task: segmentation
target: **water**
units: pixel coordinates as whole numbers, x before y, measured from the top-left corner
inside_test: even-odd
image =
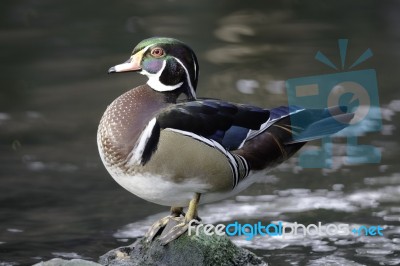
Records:
[[[96,143],[97,124],[108,103],[128,89],[144,82],[144,78],[135,74],[107,76],[106,72],[109,67],[126,60],[135,44],[144,38],[159,35],[176,37],[191,45],[199,57],[201,69],[198,95],[265,106],[285,105],[284,79],[335,72],[313,59],[317,51],[321,50],[335,62],[339,63],[337,38],[349,38],[348,62],[352,62],[369,47],[375,55],[358,68],[375,68],[378,74],[379,93],[384,127],[380,132],[370,133],[360,138],[360,143],[378,146],[382,153],[382,163],[351,166],[345,163],[344,140],[336,141],[333,169],[301,169],[294,158],[267,175],[262,183],[257,183],[237,197],[201,207],[200,214],[204,221],[210,223],[229,223],[237,220],[243,223],[282,221],[289,223],[347,223],[351,225],[380,225],[385,227],[383,237],[295,237],[286,239],[258,237],[248,241],[241,237],[232,238],[236,243],[250,249],[273,265],[400,265],[400,171],[397,160],[400,154],[398,133],[400,98],[397,75],[400,59],[398,49],[400,37],[398,14],[400,7],[396,1],[336,1],[328,4],[320,1],[283,1],[276,3],[261,1],[242,2],[188,1],[157,1],[138,3],[130,1],[81,1],[1,1],[0,34],[1,44],[0,139],[0,265],[26,265],[54,257],[95,259],[112,248],[130,243],[143,234],[152,221],[166,214],[167,209],[144,201],[123,190],[108,176],[98,157]]]

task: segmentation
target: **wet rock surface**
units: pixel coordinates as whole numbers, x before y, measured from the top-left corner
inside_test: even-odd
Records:
[[[148,244],[143,237],[139,239],[131,245],[117,248],[108,252],[100,257],[99,263],[80,259],[66,260],[57,258],[44,262],[37,263],[33,266],[93,266],[99,265],[118,266],[134,266],[138,265],[142,266],[151,265],[217,265],[226,266],[230,265],[241,266],[266,265],[268,264],[251,252],[243,248],[236,246],[227,236],[209,236],[202,233],[198,236],[193,235],[189,236],[186,234],[171,242],[163,246],[158,239]]]
[[[148,243],[143,239],[138,240],[130,246],[122,247],[112,250],[100,257],[100,264],[114,266],[143,265],[239,265],[268,265],[248,250],[238,247],[231,242],[228,237],[210,236],[202,234],[198,236],[192,236],[184,235],[163,247],[158,240]]]

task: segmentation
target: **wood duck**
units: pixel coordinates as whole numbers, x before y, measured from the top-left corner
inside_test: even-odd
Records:
[[[257,173],[273,168],[289,158],[309,140],[317,139],[337,132],[346,127],[354,115],[337,106],[326,109],[306,109],[294,106],[268,109],[213,99],[197,99],[196,92],[199,70],[197,59],[191,48],[182,42],[171,38],[150,38],[142,41],[135,47],[130,58],[125,62],[110,68],[109,73],[133,71],[148,76],[147,84],[141,85],[124,93],[112,102],[105,111],[98,128],[97,139],[100,156],[107,170],[117,183],[130,192],[148,201],[162,205],[171,206],[171,215],[156,222],[150,229],[146,236],[149,241],[161,234],[160,241],[165,244],[178,237],[186,231],[188,223],[193,219],[198,219],[197,210],[201,195],[201,203],[208,203],[224,199],[234,195],[248,187],[257,180]],[[301,127],[290,125],[293,118],[304,122]],[[173,219],[178,222],[165,233],[165,226]],[[183,214],[183,207],[188,207],[187,213]]]

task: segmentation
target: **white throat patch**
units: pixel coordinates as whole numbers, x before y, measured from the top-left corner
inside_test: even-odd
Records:
[[[147,83],[150,87],[157,91],[163,92],[168,91],[172,91],[182,86],[183,82],[181,82],[175,85],[166,85],[160,82],[160,77],[162,73],[166,66],[166,60],[164,60],[163,63],[162,67],[158,72],[154,74],[150,73],[145,70],[143,70],[139,73],[145,75],[149,78],[149,79]]]

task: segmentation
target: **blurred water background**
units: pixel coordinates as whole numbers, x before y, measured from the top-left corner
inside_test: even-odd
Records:
[[[375,55],[356,69],[374,68],[377,72],[383,126],[380,132],[369,133],[359,138],[359,143],[377,146],[382,154],[381,164],[349,165],[345,164],[345,140],[336,140],[333,169],[301,169],[294,158],[266,176],[264,181],[256,184],[238,196],[218,203],[203,206],[199,213],[207,223],[231,222],[282,221],[308,224],[317,222],[380,225],[385,228],[383,237],[295,237],[288,239],[258,237],[250,241],[234,237],[236,243],[250,249],[273,265],[400,265],[400,207],[399,126],[400,96],[398,72],[400,63],[400,5],[398,1],[302,1],[294,0],[272,1],[193,1],[113,1],[95,0],[78,1],[22,0],[0,2],[0,77],[0,265],[27,265],[54,257],[95,259],[112,248],[134,242],[156,218],[166,214],[167,208],[146,202],[125,191],[112,180],[102,165],[97,152],[96,133],[98,122],[107,105],[115,98],[127,90],[145,82],[145,78],[136,74],[106,75],[107,68],[127,59],[134,46],[142,39],[153,36],[169,36],[183,40],[195,50],[199,58],[201,70],[198,95],[270,107],[287,104],[284,80],[297,77],[334,73],[332,69],[313,59],[317,51],[321,50],[336,63],[340,62],[337,42],[339,38],[349,38],[348,59],[351,63],[369,47]]]

